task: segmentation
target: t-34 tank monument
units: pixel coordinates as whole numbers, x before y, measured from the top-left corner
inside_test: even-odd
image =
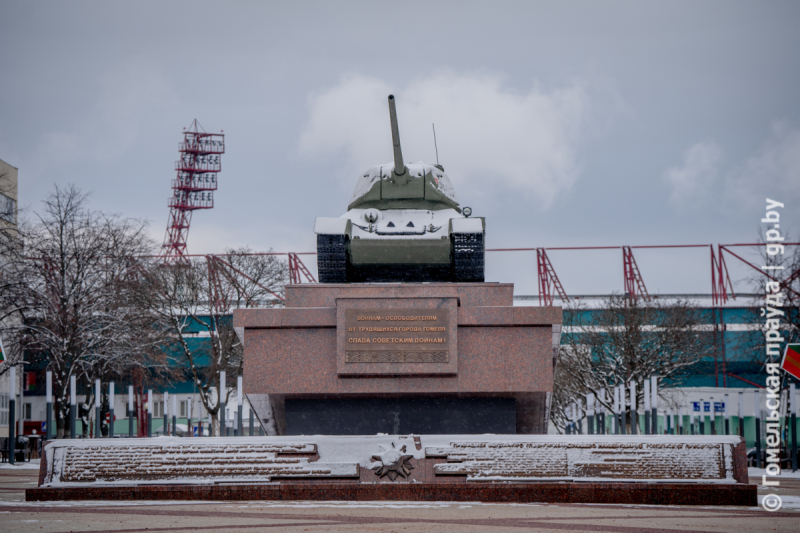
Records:
[[[744,443],[732,436],[547,435],[548,408],[561,333],[560,307],[514,307],[512,283],[484,282],[484,220],[460,205],[441,166],[403,163],[393,96],[388,97],[394,147],[394,163],[372,168],[361,176],[347,211],[342,217],[316,219],[320,284],[286,285],[284,308],[234,310],[233,323],[244,345],[243,381],[245,394],[271,436],[224,438],[96,439],[89,441],[57,441],[46,446],[38,488],[27,490],[27,499],[211,499],[394,500],[756,505],[756,487],[748,484]]]
[[[452,185],[442,166],[425,163],[405,164],[402,155],[394,96],[388,95],[394,159],[392,164],[374,166],[360,176],[346,213],[340,218],[317,218],[315,226],[317,237],[317,260],[320,283],[397,281],[424,282],[429,281],[484,282],[484,253],[485,219],[469,218],[472,209],[460,205]]]
[[[394,96],[388,96],[394,162],[373,167],[360,176],[347,212],[339,218],[316,218],[320,284],[287,285],[285,308],[236,312],[234,321],[242,330],[245,348],[245,387],[249,400],[275,423],[278,434],[484,433],[533,434],[546,432],[547,395],[552,389],[554,360],[561,322],[561,308],[513,307],[513,284],[484,283],[484,218],[470,218],[471,210],[461,205],[442,166],[423,163],[405,164],[402,156]]]

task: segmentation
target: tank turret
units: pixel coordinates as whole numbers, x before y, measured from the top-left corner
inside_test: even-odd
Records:
[[[316,218],[315,228],[317,239],[319,280],[323,283],[422,281],[482,282],[484,278],[484,254],[485,220],[481,217],[470,218],[471,210],[460,206],[451,183],[442,166],[422,162],[405,164],[403,159],[394,96],[390,94],[388,98],[393,147],[393,162],[370,168],[359,177],[346,213],[338,218]]]

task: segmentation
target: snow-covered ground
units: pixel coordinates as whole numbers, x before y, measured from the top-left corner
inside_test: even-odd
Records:
[[[791,510],[800,510],[800,496],[786,495],[781,495],[781,504],[780,511]],[[759,507],[753,509],[763,510],[761,507],[763,499],[766,495],[758,495]]]
[[[766,469],[754,468],[748,468],[748,472],[751,482],[756,482],[757,479],[760,482],[762,476],[766,475]],[[778,478],[789,478],[800,479],[800,469],[796,472],[792,472],[791,470],[783,470]]]
[[[39,470],[40,466],[40,459],[33,459],[29,462],[18,462],[13,465],[7,463],[0,463],[0,469],[26,470]]]

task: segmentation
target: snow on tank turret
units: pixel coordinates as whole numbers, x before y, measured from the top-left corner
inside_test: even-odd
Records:
[[[346,213],[338,218],[317,217],[316,223],[319,281],[324,283],[422,281],[484,282],[484,253],[485,221],[482,217],[470,218],[471,208],[460,206],[452,185],[442,166],[420,162],[404,164],[400,144],[394,96],[388,96],[395,162],[372,167],[360,176]]]

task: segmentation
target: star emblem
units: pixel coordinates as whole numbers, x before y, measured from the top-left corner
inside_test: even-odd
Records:
[[[393,442],[392,447],[387,449],[380,445],[380,453],[371,457],[381,463],[373,468],[377,476],[381,478],[388,476],[392,482],[399,476],[407,478],[413,468],[409,460],[414,456],[412,455],[405,455],[406,447],[404,444],[400,450],[396,449]]]

